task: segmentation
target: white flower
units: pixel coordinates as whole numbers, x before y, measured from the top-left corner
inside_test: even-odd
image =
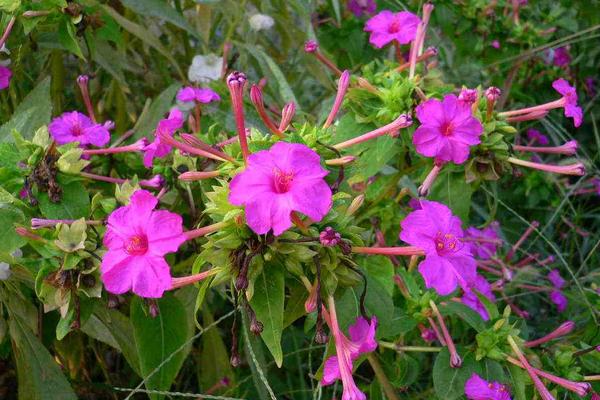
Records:
[[[268,30],[274,25],[274,21],[272,17],[268,15],[262,14],[254,14],[249,18],[249,22],[252,29],[256,31],[264,30]]]
[[[223,60],[223,58],[211,53],[206,55],[198,55],[194,57],[188,71],[188,79],[192,82],[201,83],[205,83],[210,81],[220,79]]]
[[[10,265],[4,262],[0,262],[0,280],[8,280],[11,275]]]

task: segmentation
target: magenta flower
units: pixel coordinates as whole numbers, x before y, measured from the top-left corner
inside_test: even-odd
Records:
[[[183,234],[182,219],[179,215],[165,210],[154,210],[159,200],[149,192],[144,190],[138,190],[131,197],[129,205],[119,208],[112,212],[108,218],[107,228],[103,241],[108,250],[103,257],[101,265],[101,278],[107,291],[116,294],[121,294],[131,290],[140,297],[157,298],[162,296],[164,291],[170,289],[172,284],[170,269],[164,258],[165,254],[175,252],[187,237]]]
[[[12,72],[9,68],[4,66],[0,66],[0,90],[2,90],[8,88],[12,76]]]
[[[106,121],[103,125],[94,123],[90,118],[83,114],[76,111],[64,113],[60,116],[52,120],[48,127],[49,132],[57,144],[61,145],[74,142],[78,142],[81,146],[92,145],[99,147],[106,145],[110,140],[110,135],[109,130],[113,129],[114,125],[113,121]]]
[[[460,219],[452,214],[451,210],[444,205],[433,201],[421,200],[421,209],[411,212],[401,223],[400,239],[414,246],[421,248],[425,253],[425,258],[419,265],[419,272],[423,276],[427,288],[434,288],[439,295],[447,295],[453,292],[459,284],[465,289],[469,289],[467,282],[473,281],[476,276],[476,263],[468,247],[463,244],[463,233]]]
[[[169,114],[168,118],[163,119],[159,122],[155,131],[155,138],[153,142],[144,148],[144,155],[143,162],[145,167],[150,168],[152,167],[154,157],[162,158],[168,155],[173,147],[160,141],[159,133],[164,132],[172,136],[179,129],[183,126],[184,120],[182,112],[174,107]]]
[[[489,315],[485,306],[480,300],[474,290],[475,290],[493,302],[495,301],[495,297],[492,291],[491,285],[489,283],[482,275],[477,274],[475,280],[469,283],[469,289],[466,289],[461,299],[461,302],[478,313],[484,321],[489,321]]]
[[[348,328],[350,338],[348,339],[340,330],[336,319],[334,323],[334,310],[331,316],[331,330],[334,337],[336,351],[336,355],[328,358],[325,362],[323,370],[323,376],[321,380],[321,385],[325,386],[333,384],[337,380],[342,380],[343,388],[342,400],[366,400],[366,396],[357,388],[352,376],[353,362],[356,359],[362,354],[374,351],[377,347],[377,343],[375,339],[375,333],[377,322],[376,317],[372,317],[370,323],[362,317],[358,317],[355,323]]]
[[[471,253],[481,259],[488,259],[495,255],[500,242],[500,238],[498,234],[498,223],[494,222],[485,228],[481,230],[474,227],[469,227],[466,231],[466,235],[469,241]]]
[[[566,47],[560,47],[554,50],[553,59],[553,63],[555,66],[562,67],[569,65],[571,61],[571,57],[569,51]]]
[[[219,95],[216,92],[209,88],[185,87],[178,91],[176,98],[180,101],[187,102],[208,103],[215,101],[220,101],[221,99]]]
[[[384,10],[371,18],[367,21],[364,30],[371,33],[369,41],[377,48],[381,48],[386,45],[395,40],[400,44],[406,44],[415,39],[418,25],[421,21],[419,17],[409,12],[404,11],[395,13],[388,10]]]
[[[552,290],[549,297],[552,302],[556,305],[558,312],[562,312],[566,310],[568,304],[568,300],[560,290]]]
[[[581,125],[583,118],[583,112],[581,108],[577,104],[578,100],[578,96],[575,88],[569,85],[569,84],[566,80],[561,78],[553,82],[552,87],[562,95],[563,95],[563,100],[564,114],[566,117],[573,118],[574,123],[575,127],[579,127]]]
[[[375,0],[348,0],[347,5],[348,9],[353,13],[355,17],[359,18],[364,15],[368,15],[372,14],[376,11],[377,5]]]
[[[473,373],[471,377],[466,381],[464,391],[465,389],[465,395],[468,400],[511,400],[510,393],[505,386],[496,381],[492,382],[489,382],[483,379],[477,374]]]
[[[547,276],[548,279],[556,289],[560,289],[564,287],[565,283],[565,280],[561,277],[560,273],[557,269],[553,269]]]
[[[535,129],[528,129],[527,132],[527,138],[531,141],[531,145],[532,144],[536,142],[539,144],[544,145],[548,145],[549,141],[547,137],[539,131]]]
[[[429,157],[434,157],[440,161],[452,161],[457,164],[465,163],[469,155],[470,147],[480,143],[479,137],[483,132],[483,127],[479,120],[473,117],[470,105],[457,99],[455,95],[445,95],[444,100],[430,99],[416,107],[417,117],[421,124],[414,133],[413,142],[419,154]]]
[[[458,99],[459,101],[464,102],[470,105],[476,102],[478,97],[478,90],[476,89],[463,88],[459,94]]]
[[[494,40],[491,42],[491,46],[496,49],[500,49],[501,45],[499,40]]]
[[[292,226],[290,215],[292,211],[297,211],[308,216],[314,221],[318,222],[328,213],[332,205],[332,191],[324,179],[328,172],[321,167],[319,155],[305,145],[282,142],[277,142],[268,150],[264,150],[249,155],[246,169],[234,177],[230,184],[229,202],[238,206],[243,205],[245,209],[247,224],[256,234],[265,234],[272,229],[275,235],[279,235]]]

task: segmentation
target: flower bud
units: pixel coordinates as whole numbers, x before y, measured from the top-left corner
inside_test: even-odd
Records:
[[[318,50],[319,46],[316,41],[312,40],[309,40],[305,42],[304,47],[304,51],[308,53],[312,53]]]

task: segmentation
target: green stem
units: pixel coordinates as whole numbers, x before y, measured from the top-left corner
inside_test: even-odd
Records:
[[[395,390],[391,384],[379,362],[373,353],[367,353],[367,359],[369,362],[386,395],[389,400],[399,400],[398,396],[396,395]]]

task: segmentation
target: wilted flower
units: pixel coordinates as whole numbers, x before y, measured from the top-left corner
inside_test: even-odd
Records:
[[[489,382],[483,379],[477,374],[473,373],[471,377],[466,381],[464,390],[465,392],[465,396],[470,400],[511,400],[510,393],[505,386],[496,381],[492,382]]]
[[[110,214],[108,218],[107,228],[103,241],[108,250],[103,257],[101,265],[101,278],[107,291],[116,294],[121,294],[131,290],[141,297],[154,298],[162,297],[163,292],[171,288],[172,282],[170,268],[164,258],[165,254],[175,252],[187,238],[183,233],[182,218],[177,214],[164,210],[154,210],[159,200],[150,193],[144,190],[138,190],[131,197],[129,205],[117,209]]]
[[[421,123],[413,135],[413,142],[419,154],[429,157],[434,157],[441,161],[452,161],[457,164],[465,163],[469,155],[470,147],[480,143],[479,137],[483,132],[483,127],[479,120],[473,117],[470,105],[458,100],[456,96],[451,94],[444,97],[443,101],[432,99],[420,104],[416,109],[417,117]]]
[[[113,121],[108,121],[103,124],[96,124],[90,118],[83,114],[76,111],[71,112],[64,112],[61,116],[54,118],[48,126],[48,131],[55,141],[60,145],[73,142],[78,142],[81,146],[92,145],[99,147],[106,145],[110,140],[110,135],[109,131],[114,127]]]
[[[203,88],[191,87],[187,86],[179,90],[176,97],[178,101],[186,102],[209,103],[215,101],[220,101],[221,99],[219,95],[216,92],[209,88]]]
[[[527,132],[527,137],[532,143],[532,144],[536,142],[542,145],[548,145],[549,141],[547,137],[539,131],[535,129],[528,129]]]
[[[182,127],[184,122],[183,115],[178,109],[174,108],[169,114],[168,118],[163,119],[159,122],[155,131],[155,137],[152,143],[145,147],[143,162],[145,167],[151,168],[155,157],[162,158],[168,155],[173,147],[165,143],[162,143],[160,138],[159,133],[163,132],[171,136],[179,129]]]
[[[556,289],[560,289],[564,287],[565,283],[565,280],[561,277],[560,273],[557,269],[553,269],[547,276],[548,279]]]
[[[488,259],[495,255],[498,246],[500,242],[500,238],[498,234],[498,223],[494,222],[485,228],[481,230],[474,227],[469,227],[466,231],[466,236],[469,241],[470,248],[473,255],[478,257],[481,259]]]
[[[348,10],[352,12],[355,17],[359,18],[365,14],[369,15],[375,13],[377,6],[375,0],[348,0],[347,4]]]
[[[264,14],[257,13],[253,15],[249,18],[249,23],[251,27],[254,31],[267,30],[274,26],[274,20],[271,16]]]
[[[340,233],[336,231],[331,227],[327,227],[320,233],[319,238],[321,244],[326,247],[333,247],[338,245],[341,241],[341,237]]]
[[[477,312],[482,318],[485,321],[489,320],[489,315],[485,306],[478,297],[474,290],[475,290],[480,294],[484,296],[494,303],[495,297],[492,291],[491,285],[489,283],[482,275],[478,274],[472,282],[468,282],[468,289],[466,289],[461,299],[462,303]]]
[[[6,89],[9,86],[12,75],[12,71],[8,67],[0,65],[0,90]]]
[[[421,21],[419,17],[414,14],[405,11],[394,13],[388,10],[384,10],[379,13],[367,21],[364,30],[371,33],[369,41],[377,48],[381,48],[386,45],[395,40],[400,44],[406,44],[415,39],[418,25]]]
[[[565,311],[568,305],[568,300],[560,290],[552,290],[550,294],[550,299],[556,306],[558,311],[561,312]]]
[[[332,205],[332,192],[328,185],[323,178],[329,173],[321,167],[319,155],[305,145],[282,142],[277,142],[268,150],[264,150],[249,155],[246,169],[234,177],[230,184],[229,200],[233,205],[244,206],[248,225],[256,234],[266,234],[271,228],[276,236],[281,234],[292,225],[290,213],[296,211],[305,214],[314,221],[320,221],[328,212]]]
[[[221,74],[223,58],[211,53],[206,55],[196,55],[193,59],[188,71],[188,78],[191,82],[200,83],[205,83],[210,81],[220,79]]]
[[[476,89],[463,88],[459,94],[458,99],[459,101],[464,102],[468,104],[473,104],[477,99],[478,94],[478,90]]]
[[[400,239],[412,245],[423,249],[425,253],[425,260],[421,261],[418,268],[420,273],[423,277],[428,288],[434,288],[439,295],[447,295],[453,292],[459,284],[463,289],[468,289],[468,283],[476,278],[476,264],[468,246],[463,245],[463,233],[460,219],[452,214],[451,210],[446,205],[432,201],[420,200],[421,209],[411,212],[401,223]]]
[[[556,66],[563,67],[569,65],[571,61],[571,57],[568,48],[563,46],[558,48],[554,50],[553,59],[553,64]]]
[[[11,274],[10,266],[9,264],[4,262],[0,262],[0,280],[6,280],[10,278]]]

